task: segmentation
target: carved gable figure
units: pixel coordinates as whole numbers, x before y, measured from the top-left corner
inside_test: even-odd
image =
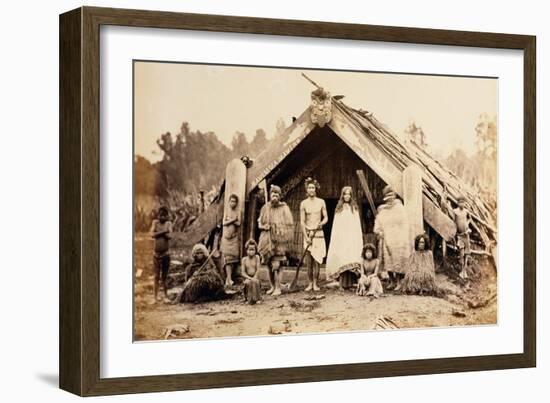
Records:
[[[332,115],[332,106],[331,97],[330,93],[322,88],[319,88],[311,93],[311,100],[310,111],[311,121],[321,127],[330,122]]]

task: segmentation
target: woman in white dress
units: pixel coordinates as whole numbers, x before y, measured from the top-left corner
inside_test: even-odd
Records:
[[[341,288],[348,288],[352,286],[360,274],[361,262],[361,254],[363,246],[363,238],[359,212],[357,204],[354,199],[351,186],[345,186],[342,189],[340,198],[336,207],[331,234],[326,266],[326,272],[327,280],[332,281],[339,280]]]

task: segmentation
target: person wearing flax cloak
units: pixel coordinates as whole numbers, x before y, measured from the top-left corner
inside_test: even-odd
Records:
[[[420,234],[414,239],[415,250],[410,256],[408,264],[408,270],[403,281],[402,291],[407,294],[434,295],[437,291],[435,276],[435,271],[433,255],[429,245],[429,237],[425,234]]]
[[[286,254],[289,248],[293,236],[294,226],[294,222],[291,211],[287,204],[281,201],[281,187],[272,185],[270,189],[270,200],[262,207],[258,221],[258,227],[261,231],[258,246],[258,251],[264,264],[268,265],[268,269],[270,284],[270,288],[265,294],[277,296],[281,294],[280,275],[280,269],[282,262],[286,260]]]
[[[388,289],[394,288],[395,291],[400,291],[402,281],[407,271],[408,265],[408,261],[412,248],[412,244],[409,234],[409,226],[408,217],[403,203],[397,198],[395,193],[390,186],[385,186],[383,190],[383,197],[384,203],[378,207],[378,213],[375,220],[374,231],[380,239],[379,252],[383,262],[383,271],[380,277],[385,278],[388,273],[393,283],[389,285]]]
[[[208,254],[207,248],[202,244],[196,244],[192,249],[192,255],[193,261],[187,266],[185,276],[185,283],[182,290],[175,300],[176,303],[191,302],[205,302],[219,299],[225,297],[224,282],[215,265]]]
[[[342,188],[341,195],[336,207],[332,227],[329,247],[326,264],[326,279],[334,281],[339,279],[340,287],[345,289],[350,288],[360,275],[361,261],[361,252],[363,248],[363,237],[358,207],[354,199],[351,185]]]

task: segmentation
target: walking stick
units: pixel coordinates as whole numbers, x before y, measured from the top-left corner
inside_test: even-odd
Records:
[[[175,304],[180,303],[182,297],[184,293],[188,287],[192,278],[193,277],[198,273],[202,271],[210,259],[211,259],[215,252],[215,250],[212,250],[212,251],[208,256],[201,266],[192,274],[190,278],[187,279],[182,289],[178,294],[176,298],[172,303]]]
[[[303,252],[297,267],[295,274],[295,276],[291,284],[289,290],[293,292],[296,288],[300,270],[306,255],[310,248],[313,242],[313,240],[312,241],[312,242],[307,245]],[[311,238],[313,239],[314,238],[316,234],[318,231],[318,229],[316,229]]]

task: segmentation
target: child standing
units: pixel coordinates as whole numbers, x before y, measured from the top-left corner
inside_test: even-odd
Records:
[[[459,250],[461,269],[459,276],[463,279],[468,279],[467,269],[471,252],[470,245],[470,235],[471,231],[469,227],[471,220],[470,215],[466,209],[466,201],[465,197],[461,196],[457,199],[458,207],[453,210],[454,221],[457,227],[456,243]]]
[[[379,261],[376,257],[376,247],[372,244],[368,243],[363,248],[362,255],[363,261],[362,263],[360,277],[358,281],[357,294],[361,296],[372,296],[376,298],[383,294],[383,288],[379,276]]]
[[[239,231],[240,223],[240,213],[238,207],[239,199],[237,195],[231,194],[229,198],[229,207],[228,211],[223,219],[223,228],[221,244],[220,248],[223,255],[226,278],[225,285],[230,288],[233,284],[233,280],[232,277],[234,270],[239,261],[240,253]]]
[[[245,247],[247,255],[243,257],[241,262],[242,274],[244,278],[244,298],[248,303],[253,304],[261,300],[260,286],[261,286],[258,276],[260,265],[260,257],[258,254],[258,246],[255,240],[251,239],[246,242]]]
[[[159,279],[161,280],[165,299],[168,299],[166,282],[170,264],[169,242],[171,237],[172,229],[172,224],[169,218],[169,212],[167,207],[161,206],[158,211],[158,215],[157,219],[154,219],[150,230],[151,235],[154,240],[154,254],[153,258],[154,262],[154,299],[159,301],[158,294]]]

